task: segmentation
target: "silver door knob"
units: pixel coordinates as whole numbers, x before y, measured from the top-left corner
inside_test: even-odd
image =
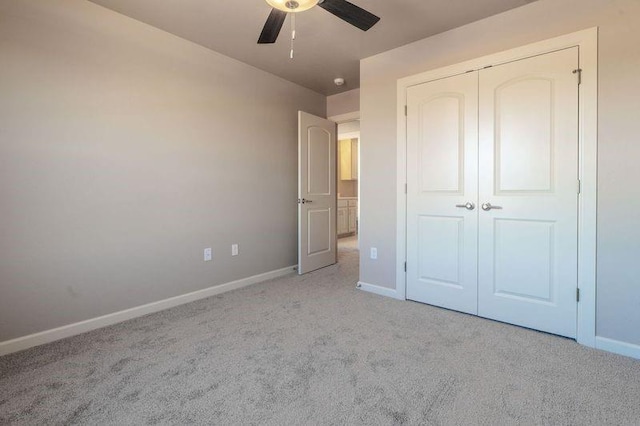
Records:
[[[308,200],[303,198],[302,200],[302,204],[312,203],[313,202],[312,200]]]
[[[502,207],[500,206],[494,206],[490,204],[492,203],[483,203],[481,206],[481,208],[485,211],[489,211],[493,209],[502,209]]]
[[[465,208],[468,210],[474,210],[475,208],[475,204],[471,202],[468,202],[464,204],[457,204],[456,207],[461,208]]]

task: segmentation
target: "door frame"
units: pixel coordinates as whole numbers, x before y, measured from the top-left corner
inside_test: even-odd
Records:
[[[397,200],[396,211],[397,215],[396,234],[396,298],[406,300],[406,280],[405,263],[407,258],[406,247],[407,196],[406,192],[407,140],[405,107],[407,100],[406,92],[409,87],[448,77],[482,69],[487,66],[498,65],[571,47],[579,46],[579,66],[582,71],[579,89],[579,164],[578,171],[581,184],[581,190],[578,202],[578,286],[580,293],[580,300],[577,307],[577,342],[588,347],[596,347],[596,269],[597,187],[597,134],[598,26],[588,29],[549,39],[399,79],[397,83],[397,179],[396,186]]]

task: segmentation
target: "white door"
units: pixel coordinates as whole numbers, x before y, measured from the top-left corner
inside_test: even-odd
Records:
[[[577,301],[578,122],[578,83],[574,70],[578,68],[578,51],[576,47],[415,86],[407,89],[407,298],[569,337],[576,337]]]
[[[300,111],[298,115],[299,127],[298,140],[298,178],[298,272],[302,274],[336,263],[337,259],[336,218],[336,124],[331,121]]]
[[[408,88],[407,96],[407,298],[413,300],[469,313],[477,314],[477,139],[478,96],[477,83],[477,73],[469,73]]]
[[[573,71],[578,68],[578,47],[564,50],[482,70],[479,74],[479,130],[479,204],[484,207],[479,208],[479,315],[569,337],[576,337],[577,303],[576,298],[577,276],[578,142],[578,83]]]

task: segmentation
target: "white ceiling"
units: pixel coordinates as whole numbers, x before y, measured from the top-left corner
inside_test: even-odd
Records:
[[[349,0],[353,3],[381,17],[380,21],[368,32],[363,32],[318,7],[296,14],[296,59],[289,60],[289,19],[285,22],[278,41],[271,45],[257,45],[257,39],[271,9],[264,0],[90,0],[93,2],[191,41],[326,95],[330,95],[359,87],[359,60],[364,58],[531,2],[533,0]],[[343,87],[333,85],[334,77],[342,77],[347,81]]]

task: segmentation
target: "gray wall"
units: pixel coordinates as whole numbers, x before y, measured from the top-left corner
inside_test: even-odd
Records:
[[[0,0],[0,341],[2,341],[296,264],[297,237],[297,110],[325,116],[326,97],[86,1],[40,0]],[[203,262],[203,248],[213,246],[214,262]],[[230,244],[240,244],[240,256],[231,258]]]
[[[359,111],[360,89],[355,89],[338,94],[327,97],[327,117],[339,116],[340,115]]]
[[[640,345],[640,166],[640,71],[640,0],[541,0],[525,6],[361,61],[361,136],[366,142],[361,149],[361,243],[361,281],[389,288],[395,288],[396,221],[396,81],[400,78],[548,38],[599,25],[599,138],[597,298],[597,335]],[[369,260],[369,247],[378,247],[378,260]]]

